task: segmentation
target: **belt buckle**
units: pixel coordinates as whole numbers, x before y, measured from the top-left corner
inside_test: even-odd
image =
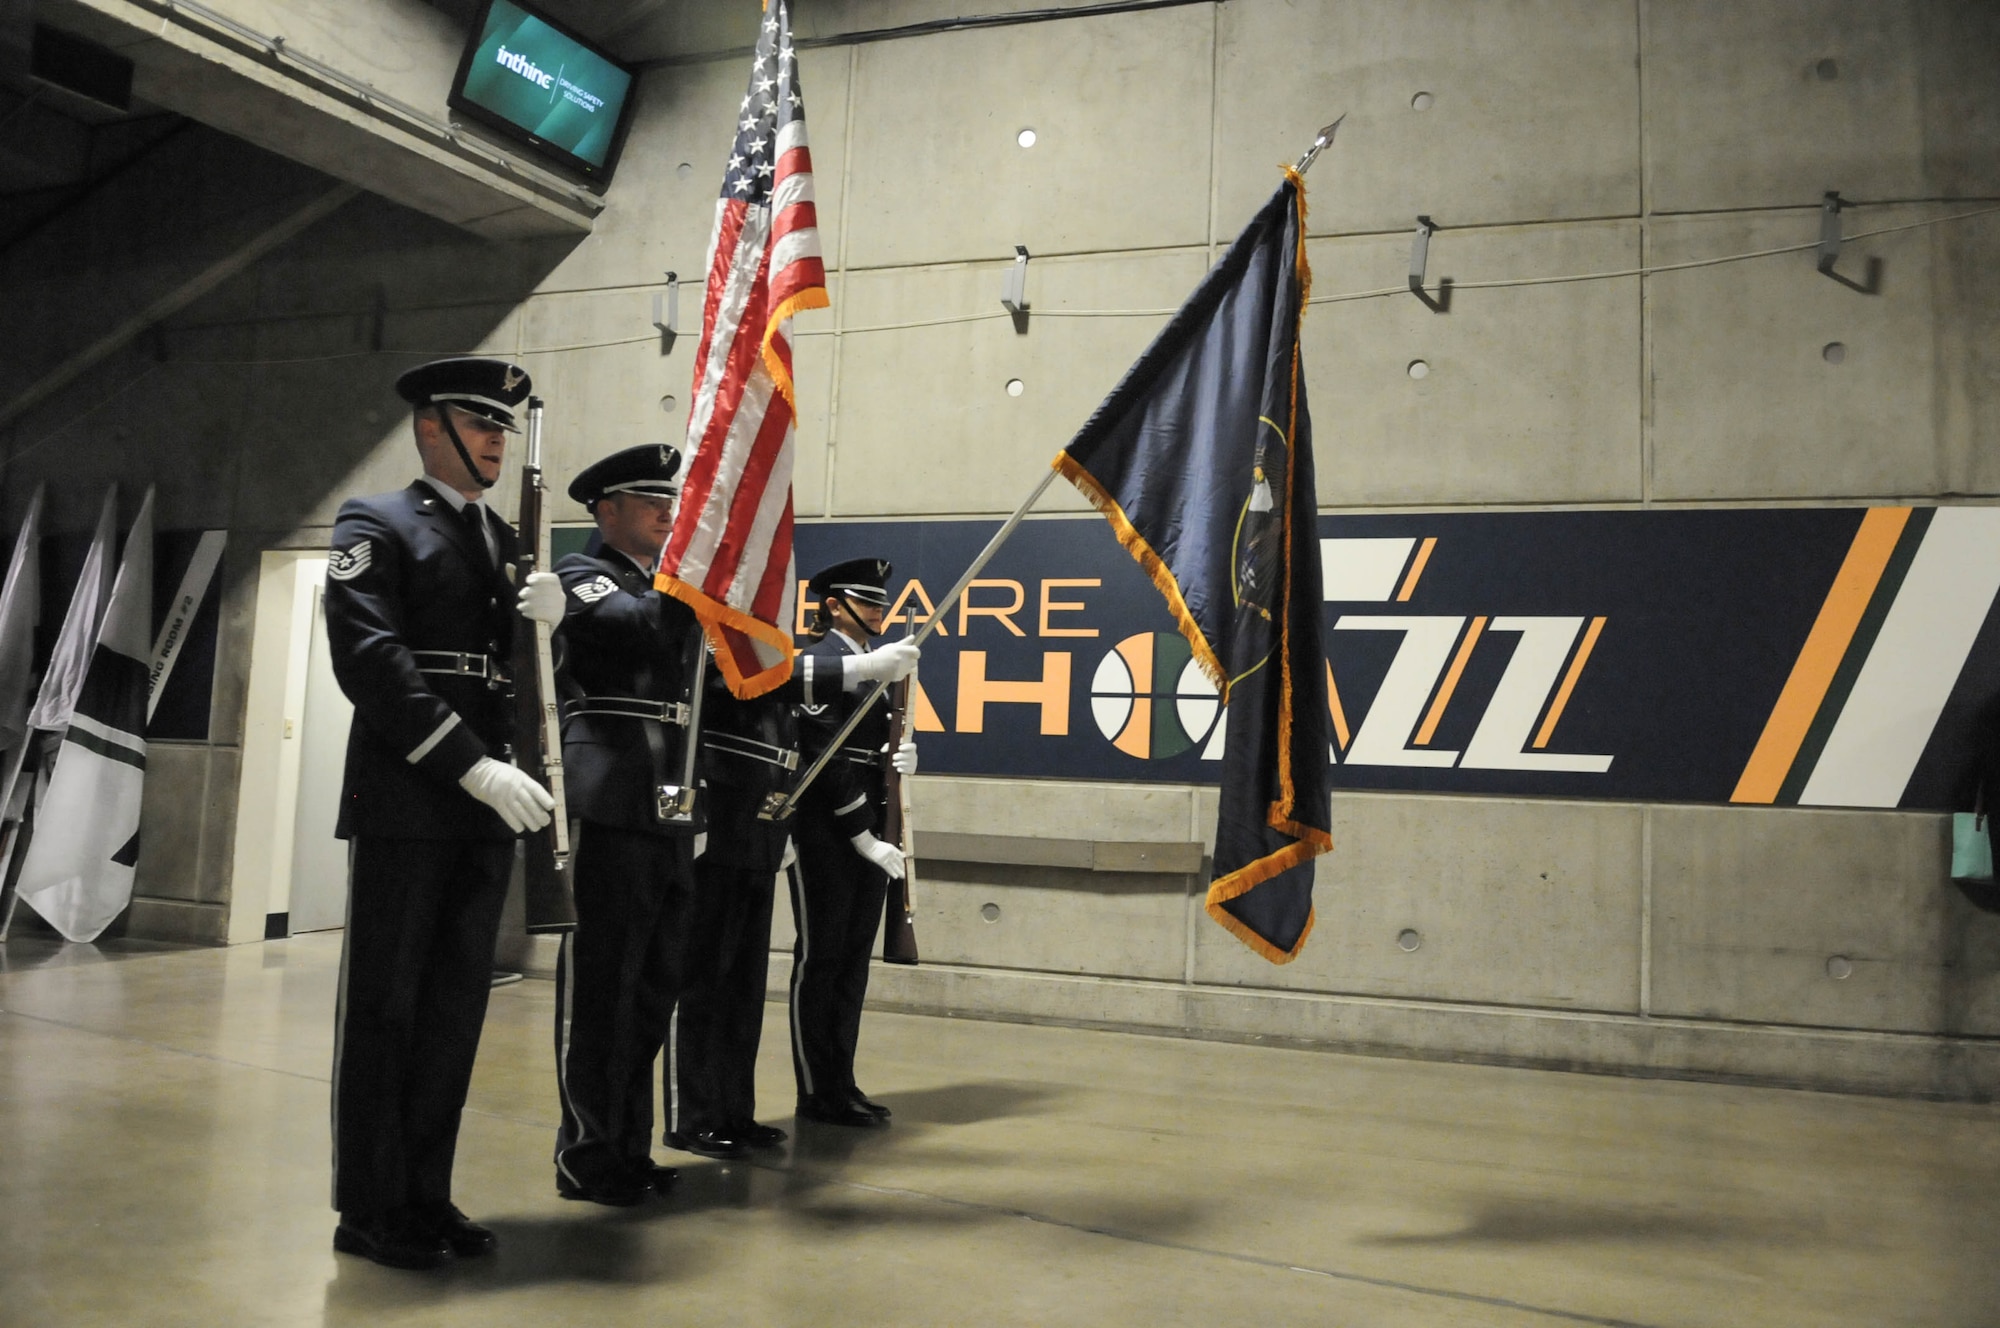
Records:
[[[661,784],[655,787],[655,813],[657,821],[667,824],[680,824],[691,823],[694,818],[696,791],[693,787]]]
[[[686,727],[689,721],[688,708],[685,703],[675,702],[666,702],[661,704],[658,722],[681,727]]]
[[[780,791],[767,794],[757,814],[760,821],[773,822],[785,819],[792,813],[788,810],[781,816],[778,811],[784,805],[787,795]]]

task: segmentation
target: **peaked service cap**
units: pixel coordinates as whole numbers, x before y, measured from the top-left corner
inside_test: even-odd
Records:
[[[681,464],[681,452],[668,443],[638,445],[615,452],[586,467],[569,485],[567,492],[573,500],[588,504],[611,494],[628,492],[663,497],[673,496],[680,488],[673,480]]]
[[[819,598],[834,595],[859,603],[887,608],[889,600],[886,588],[892,565],[886,560],[877,558],[857,558],[834,564],[816,573],[808,582],[808,594]]]
[[[483,357],[456,357],[433,361],[408,370],[398,378],[395,386],[398,395],[415,407],[450,406],[493,421],[510,432],[518,432],[514,413],[528,397],[533,384],[526,370],[508,361]]]

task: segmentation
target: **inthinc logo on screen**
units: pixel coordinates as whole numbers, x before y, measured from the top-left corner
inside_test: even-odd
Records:
[[[496,54],[496,62],[546,90],[553,89],[555,76],[541,69],[526,57],[517,52],[510,52],[502,45]]]

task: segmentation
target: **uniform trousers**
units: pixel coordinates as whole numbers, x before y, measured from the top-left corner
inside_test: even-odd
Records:
[[[557,974],[556,1057],[562,1114],[555,1155],[557,1166],[574,1183],[592,1187],[642,1172],[649,1162],[653,1115],[652,1066],[665,1042],[681,976],[686,927],[692,899],[691,842],[686,838],[642,834],[587,821],[580,823],[574,840],[573,881],[578,925],[562,942]]]
[[[853,1068],[874,940],[882,921],[887,888],[887,875],[859,854],[836,824],[801,810],[796,828],[799,859],[787,876],[797,929],[790,995],[794,1068],[799,1094],[838,1102],[856,1088]]]
[[[489,995],[496,937],[515,850],[511,840],[410,840],[358,836],[350,841],[349,900],[340,974],[333,1070],[334,1208],[362,1221],[402,1207],[434,1208],[450,1202],[455,1145]]]
[[[669,1090],[673,1108],[672,1128],[686,1135],[751,1122],[755,1117],[755,1072],[763,1021],[775,887],[775,871],[715,864],[707,856],[694,860],[695,897],[689,926],[685,983],[675,1020]]]

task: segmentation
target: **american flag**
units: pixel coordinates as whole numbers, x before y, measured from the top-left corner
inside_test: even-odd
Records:
[[[795,407],[789,327],[795,311],[828,306],[815,211],[811,162],[786,0],[768,0],[755,58],[717,208],[687,439],[689,463],[674,527],[655,578],[658,588],[688,603],[702,621],[731,691],[744,699],[768,692],[790,678],[796,585],[791,488]]]

